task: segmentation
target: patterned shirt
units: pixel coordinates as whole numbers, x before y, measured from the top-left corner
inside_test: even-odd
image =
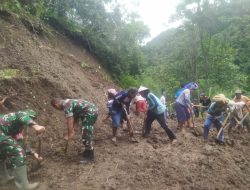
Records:
[[[36,122],[24,111],[21,111],[12,113],[6,114],[4,114],[0,115],[0,130],[7,135],[12,136],[16,134],[21,132],[24,128],[26,126],[30,126],[36,124]]]
[[[86,114],[91,114],[97,112],[97,110],[95,106],[92,102],[90,102],[80,99],[67,99],[62,101],[62,106],[66,117],[72,117],[76,118],[84,116]]]

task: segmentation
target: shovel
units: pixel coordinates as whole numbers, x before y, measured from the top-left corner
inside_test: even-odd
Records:
[[[124,110],[127,121],[128,128],[130,140],[132,142],[138,143],[139,142],[134,136],[134,128],[132,126],[129,118],[128,115],[126,108],[123,107],[123,111]]]
[[[190,110],[191,118],[192,122],[192,126],[191,133],[196,137],[200,136],[199,135],[195,129],[194,120],[194,118],[192,110]],[[192,108],[191,107],[191,109],[192,109]]]
[[[231,111],[227,116],[223,123],[222,124],[222,125],[218,133],[216,138],[219,139],[220,133],[221,135],[222,130],[223,130],[229,125],[226,125],[226,124],[228,120],[231,115]]]

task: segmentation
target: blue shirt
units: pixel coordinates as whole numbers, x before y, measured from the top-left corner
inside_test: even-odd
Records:
[[[129,110],[130,104],[132,100],[133,99],[129,98],[128,93],[127,91],[122,91],[118,93],[117,93],[114,98],[114,101],[112,105],[112,109],[118,110],[122,109],[122,105],[120,104],[124,104],[126,107],[127,112],[129,113]]]

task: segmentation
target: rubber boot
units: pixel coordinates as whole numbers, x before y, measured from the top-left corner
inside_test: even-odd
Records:
[[[30,184],[28,181],[27,174],[27,169],[26,165],[22,166],[21,166],[14,169],[15,183],[18,188],[18,189],[23,190],[31,190],[36,189],[39,185],[39,183],[34,183]]]
[[[1,160],[0,161],[0,184],[3,185],[7,184],[10,180],[14,179],[14,176],[10,176],[7,169],[6,164],[6,162]]]
[[[83,164],[94,161],[94,150],[90,150],[86,149],[85,151],[84,149],[83,156],[83,160],[80,161],[80,163],[84,163]]]

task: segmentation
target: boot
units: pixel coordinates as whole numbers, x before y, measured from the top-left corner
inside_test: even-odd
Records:
[[[10,176],[7,169],[6,164],[6,162],[2,160],[0,160],[0,184],[3,185],[7,184],[10,180],[14,179],[14,176]]]
[[[39,183],[34,183],[30,184],[28,181],[27,174],[27,169],[26,165],[22,166],[21,166],[14,169],[15,183],[18,188],[18,189],[23,190],[31,190],[36,189],[39,185]]]
[[[94,150],[92,150],[86,149],[85,151],[84,149],[83,156],[83,160],[80,161],[80,163],[88,163],[89,162],[94,161]]]

